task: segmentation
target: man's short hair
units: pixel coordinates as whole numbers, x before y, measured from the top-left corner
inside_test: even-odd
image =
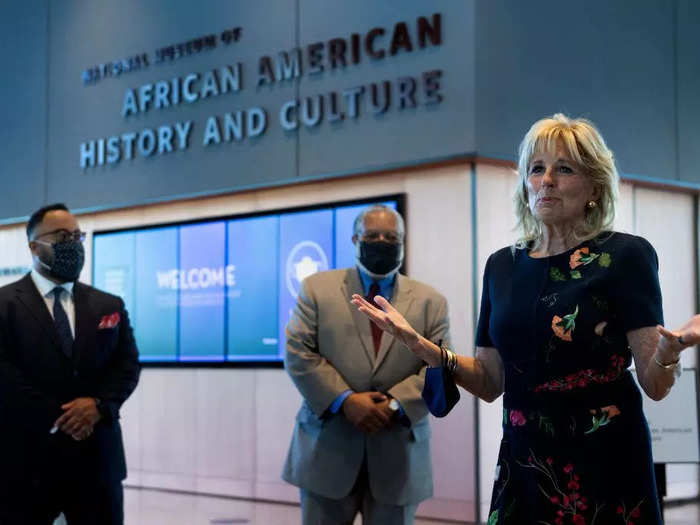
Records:
[[[405,229],[404,219],[398,211],[391,207],[381,204],[373,204],[362,210],[356,217],[353,224],[353,234],[359,236],[361,235],[364,228],[364,220],[366,216],[373,213],[384,212],[389,213],[395,217],[397,224],[397,231],[403,240]]]
[[[48,212],[60,210],[69,212],[69,210],[65,204],[61,203],[55,203],[53,204],[47,205],[35,211],[30,217],[26,227],[26,231],[28,240],[32,240],[33,234],[37,226],[41,223]]]

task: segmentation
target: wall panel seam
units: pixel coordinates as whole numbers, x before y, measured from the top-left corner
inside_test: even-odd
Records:
[[[478,312],[478,244],[477,237],[478,233],[477,194],[477,183],[476,164],[473,160],[470,165],[471,221],[471,242],[472,254],[471,258],[472,268],[472,339],[476,333]],[[479,398],[473,395],[474,419],[474,454],[475,518],[476,523],[481,523],[481,510],[480,441]],[[475,358],[475,346],[471,344],[473,348],[472,352]]]

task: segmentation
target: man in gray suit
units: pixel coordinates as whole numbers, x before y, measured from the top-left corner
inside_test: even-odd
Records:
[[[300,488],[304,525],[351,524],[357,513],[362,513],[364,525],[412,525],[418,503],[432,496],[432,472],[429,441],[430,433],[426,406],[421,396],[426,366],[400,343],[371,324],[349,301],[354,293],[371,298],[378,294],[388,299],[424,337],[436,342],[448,339],[448,312],[445,298],[429,286],[397,274],[403,262],[404,220],[394,209],[376,204],[364,210],[355,220],[353,240],[357,251],[357,267],[318,273],[305,279],[287,330],[285,367],[304,399],[298,414],[282,478]]]

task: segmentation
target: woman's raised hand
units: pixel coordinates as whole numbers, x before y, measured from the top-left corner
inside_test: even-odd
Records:
[[[413,350],[420,340],[420,336],[406,320],[386,299],[379,295],[374,298],[375,305],[371,304],[364,298],[357,294],[353,294],[351,302],[357,306],[359,311],[363,313],[381,329],[394,337]]]
[[[700,315],[695,315],[685,324],[679,330],[671,331],[661,326],[656,327],[658,331],[665,339],[669,350],[678,353],[688,347],[700,344]]]

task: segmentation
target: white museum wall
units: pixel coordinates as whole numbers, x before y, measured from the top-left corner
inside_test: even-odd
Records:
[[[679,327],[692,315],[696,312],[696,294],[697,286],[695,269],[698,265],[694,248],[695,220],[694,199],[692,195],[644,188],[635,188],[635,232],[650,241],[657,251],[659,262],[659,276],[662,290],[665,324],[674,328]],[[698,484],[700,473],[697,465],[670,464],[666,466],[668,496],[672,498],[688,498],[697,496],[699,491]],[[696,367],[696,354],[692,351],[685,351],[680,358],[684,367]]]

